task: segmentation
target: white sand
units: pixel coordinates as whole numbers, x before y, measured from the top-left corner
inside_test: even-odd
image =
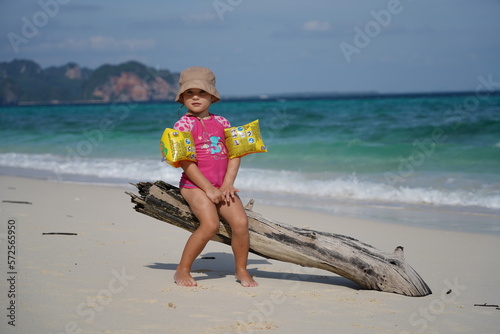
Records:
[[[405,246],[405,257],[434,291],[431,296],[415,298],[380,292],[361,290],[352,282],[329,272],[307,268],[250,255],[249,268],[261,285],[257,288],[243,288],[234,280],[231,248],[211,241],[202,255],[216,259],[200,259],[195,262],[194,269],[199,286],[195,288],[178,287],[171,278],[189,232],[135,212],[124,188],[56,183],[22,178],[0,177],[0,200],[27,201],[33,204],[0,202],[1,235],[0,280],[1,333],[299,333],[500,333],[500,310],[488,307],[478,307],[473,304],[500,304],[500,237],[422,229],[367,220],[350,219],[292,209],[269,207],[256,203],[254,209],[269,218],[296,226],[349,235],[385,251],[391,251],[398,245]],[[15,298],[9,297],[7,238],[9,220],[16,228]],[[15,327],[8,325],[9,303],[15,301]],[[77,235],[42,235],[51,232],[77,233]]]

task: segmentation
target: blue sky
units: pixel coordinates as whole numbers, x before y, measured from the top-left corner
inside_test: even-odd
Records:
[[[216,74],[219,91],[224,95],[243,95],[306,92],[358,92],[373,91],[389,93],[475,90],[479,77],[491,75],[494,82],[500,82],[500,0],[388,0],[384,1],[370,0],[349,1],[321,0],[205,0],[180,1],[146,0],[141,1],[123,0],[0,0],[0,61],[19,59],[32,59],[44,67],[74,62],[86,67],[95,68],[105,63],[116,64],[134,59],[152,67],[180,71],[187,67],[197,65],[210,67]]]

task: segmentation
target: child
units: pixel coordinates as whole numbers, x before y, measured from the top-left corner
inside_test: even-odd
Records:
[[[176,101],[186,106],[189,111],[174,124],[174,129],[181,131],[190,131],[194,139],[198,162],[186,161],[180,161],[183,172],[179,185],[181,193],[200,222],[199,227],[188,239],[174,277],[175,282],[181,286],[197,286],[196,282],[190,274],[192,264],[211,238],[219,231],[219,215],[229,223],[232,231],[232,248],[235,258],[236,278],[243,287],[254,287],[258,285],[246,269],[249,247],[249,241],[248,220],[241,201],[237,194],[238,190],[233,186],[240,164],[240,158],[228,159],[228,153],[225,143],[224,129],[230,127],[230,123],[223,117],[209,113],[210,104],[220,101],[220,96],[215,87],[215,77],[210,69],[202,67],[189,67],[181,73],[179,81],[179,89]]]

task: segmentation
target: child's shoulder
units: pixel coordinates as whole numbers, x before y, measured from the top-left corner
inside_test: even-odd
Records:
[[[186,115],[183,115],[174,125],[174,129],[177,130],[181,131],[188,132],[192,130],[194,125],[195,119]]]
[[[226,128],[231,127],[230,122],[224,117],[219,115],[213,114],[212,113],[212,117],[224,126],[224,128]]]

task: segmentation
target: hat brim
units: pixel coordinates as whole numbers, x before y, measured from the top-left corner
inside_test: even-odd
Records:
[[[207,92],[212,95],[215,99],[211,103],[215,103],[221,100],[220,95],[216,88],[212,85],[206,81],[202,80],[191,80],[182,84],[179,88],[175,101],[180,103],[184,103],[183,102],[182,94],[189,89],[201,89]]]

